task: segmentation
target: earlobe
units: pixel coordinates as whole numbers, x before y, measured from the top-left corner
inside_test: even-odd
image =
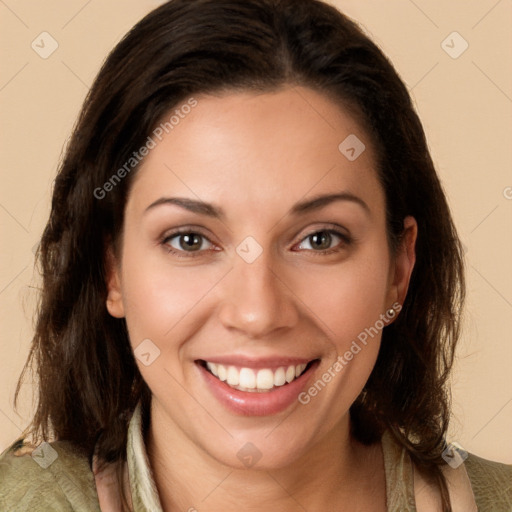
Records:
[[[122,299],[120,269],[118,263],[111,246],[109,246],[106,252],[106,278],[107,294],[106,307],[111,316],[118,318],[122,318],[125,316],[123,300]]]
[[[411,276],[413,271],[416,259],[416,252],[415,248],[418,231],[417,222],[411,215],[404,219],[404,231],[402,241],[395,258],[393,288],[395,291],[395,299],[398,303],[403,304],[405,300],[407,293]]]

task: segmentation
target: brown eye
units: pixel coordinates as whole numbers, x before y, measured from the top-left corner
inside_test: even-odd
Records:
[[[312,251],[317,253],[334,252],[341,249],[350,243],[350,240],[348,236],[333,230],[322,230],[312,233],[304,238],[302,242],[299,244],[298,248]]]
[[[171,252],[198,252],[202,250],[209,249],[212,244],[206,237],[198,233],[192,232],[183,232],[182,233],[178,233],[169,236],[162,242],[167,246]]]
[[[180,249],[181,248],[184,250],[189,250],[195,251],[200,249],[202,244],[202,237],[199,235],[193,233],[191,234],[182,234],[178,237]]]
[[[331,233],[327,231],[322,231],[309,236],[311,246],[315,249],[324,250],[329,249],[331,245],[332,239]]]

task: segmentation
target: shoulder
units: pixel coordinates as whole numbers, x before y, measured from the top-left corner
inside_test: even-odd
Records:
[[[504,464],[484,459],[470,453],[464,463],[478,507],[478,511],[508,511],[512,510],[512,465]]]
[[[82,511],[100,512],[94,477],[86,456],[82,455],[72,444],[66,441],[57,441],[50,443],[43,443],[36,447],[25,444],[21,440],[14,443],[0,455],[0,510],[37,512],[50,510],[61,511]]]

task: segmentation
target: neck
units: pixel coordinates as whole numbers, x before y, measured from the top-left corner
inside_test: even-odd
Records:
[[[211,457],[181,431],[161,409],[152,401],[150,426],[147,435],[146,445],[150,462],[164,512],[201,509],[228,512],[239,510],[272,510],[276,512],[290,512],[298,509],[313,510],[332,509],[333,501],[342,505],[335,509],[351,511],[362,510],[385,511],[385,483],[383,459],[380,443],[368,447],[357,442],[350,434],[348,415],[305,453],[286,466],[261,470],[232,468]]]

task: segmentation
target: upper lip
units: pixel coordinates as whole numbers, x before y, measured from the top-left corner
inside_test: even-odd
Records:
[[[302,364],[306,364],[314,360],[316,358],[302,358],[286,356],[280,356],[257,358],[239,355],[228,355],[224,356],[218,356],[206,357],[197,361],[206,361],[227,366],[233,366],[243,368],[263,369],[262,368],[276,369],[280,367],[295,366]]]

